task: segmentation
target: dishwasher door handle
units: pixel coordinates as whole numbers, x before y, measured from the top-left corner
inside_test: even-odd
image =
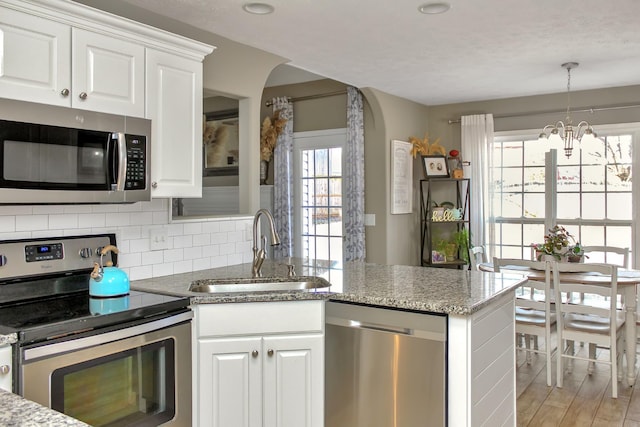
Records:
[[[366,329],[377,331],[385,332],[410,336],[413,335],[413,331],[411,329],[378,324],[370,323],[355,321],[349,321],[351,327],[355,328]]]

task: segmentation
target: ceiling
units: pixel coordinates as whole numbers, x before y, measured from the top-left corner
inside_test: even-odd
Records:
[[[243,11],[242,6],[247,0],[124,0],[130,4],[159,13],[238,42],[290,59],[291,66],[358,87],[370,87],[426,105],[434,105],[562,92],[567,90],[567,72],[559,66],[568,61],[580,62],[580,67],[571,71],[571,91],[640,84],[640,0],[475,0],[450,0],[451,8],[446,14],[426,15],[417,11],[423,0],[264,0],[275,7],[275,12],[267,15],[252,15]]]

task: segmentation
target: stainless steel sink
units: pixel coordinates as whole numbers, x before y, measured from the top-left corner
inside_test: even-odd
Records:
[[[296,276],[292,277],[271,277],[249,278],[227,279],[213,279],[197,280],[192,282],[189,287],[189,291],[193,292],[208,293],[229,293],[252,292],[275,292],[306,291],[326,288],[330,287],[330,283],[321,277],[311,276]]]

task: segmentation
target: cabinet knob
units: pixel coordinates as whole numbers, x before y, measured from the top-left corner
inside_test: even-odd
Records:
[[[273,349],[269,349],[267,352],[268,356],[271,357],[273,356],[274,352],[274,350]]]
[[[87,97],[88,96],[86,92],[82,92],[79,94],[79,98],[83,100],[85,100]]]
[[[0,368],[0,374],[6,375],[7,374],[10,372],[10,366],[8,365],[1,365]]]
[[[62,92],[60,92],[63,97],[67,97],[68,96],[70,92],[68,88],[65,88],[60,91]]]
[[[157,188],[158,186],[157,181],[156,183],[155,181],[151,183],[151,187],[153,188]]]
[[[252,353],[252,357],[256,358],[257,356],[258,358],[259,352],[257,350],[253,350]]]

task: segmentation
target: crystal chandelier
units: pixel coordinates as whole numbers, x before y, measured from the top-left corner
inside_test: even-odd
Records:
[[[563,146],[565,154],[568,159],[571,156],[574,145],[578,143],[582,144],[595,142],[596,135],[591,126],[587,121],[582,121],[574,128],[570,114],[570,91],[571,69],[578,67],[578,62],[568,62],[560,65],[567,70],[567,109],[565,122],[559,120],[556,124],[545,126],[539,136],[539,141],[548,141],[552,147],[559,146]]]

